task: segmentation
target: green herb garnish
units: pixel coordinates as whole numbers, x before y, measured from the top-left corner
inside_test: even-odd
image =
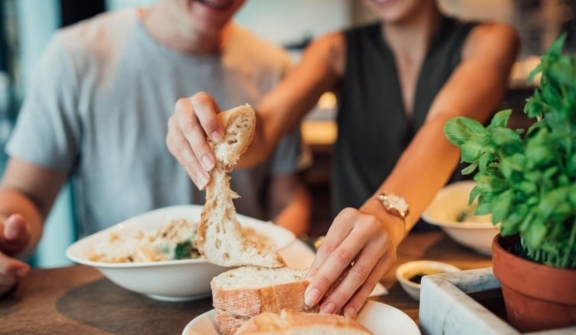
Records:
[[[190,259],[193,253],[191,241],[187,240],[188,241],[181,242],[176,245],[174,253],[174,260]]]

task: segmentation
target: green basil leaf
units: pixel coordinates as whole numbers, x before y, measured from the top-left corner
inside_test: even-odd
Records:
[[[514,199],[514,195],[513,190],[507,190],[498,196],[494,198],[491,204],[492,218],[492,224],[496,224],[500,222],[507,216]]]
[[[547,227],[545,221],[537,220],[533,220],[530,224],[528,229],[521,235],[527,243],[529,248],[534,249],[538,249],[541,245],[547,232]]]
[[[570,203],[573,208],[576,208],[576,183],[570,186],[570,189],[568,199]]]
[[[528,77],[527,81],[530,85],[534,80],[535,78],[538,73],[542,72],[542,67],[540,62],[529,74]]]
[[[506,127],[507,123],[512,112],[511,108],[507,110],[504,110],[499,112],[495,114],[491,121],[488,128]]]
[[[469,196],[468,205],[471,206],[479,195],[481,194],[480,189],[476,186],[474,186],[474,187],[471,191]]]
[[[553,212],[550,217],[550,220],[556,223],[555,226],[560,226],[561,228],[563,224],[569,217],[573,216],[573,212],[572,208],[568,202],[562,202],[557,206]]]
[[[469,118],[463,117],[456,117],[447,121],[444,127],[444,132],[448,140],[455,145],[459,147],[468,142],[475,137],[479,137],[486,136],[486,132],[483,126],[477,121]]]
[[[576,178],[576,153],[573,153],[567,160],[567,162],[566,171],[569,176],[573,178]]]
[[[461,173],[464,175],[468,175],[474,172],[478,166],[478,163],[476,162],[471,164],[465,168],[461,170]]]
[[[513,154],[515,155],[505,157],[500,160],[500,168],[503,174],[507,179],[511,179],[512,173],[516,171],[520,172],[523,170],[524,162],[524,156],[521,154]]]
[[[472,141],[468,141],[468,142],[463,143],[460,148],[461,148],[461,156],[463,161],[466,162],[472,163],[478,161],[484,152],[485,148],[485,147]]]
[[[567,33],[564,33],[558,37],[552,44],[546,53],[548,57],[557,58],[561,56],[564,43],[567,37]]]
[[[490,202],[481,200],[482,197],[480,195],[478,206],[477,206],[475,211],[474,214],[478,216],[490,214],[491,213],[491,209]]]
[[[526,148],[526,155],[527,159],[531,166],[540,167],[546,165],[551,162],[554,158],[554,154],[547,145],[531,142]]]
[[[549,180],[553,178],[556,173],[560,172],[560,168],[557,166],[551,166],[544,171],[542,175],[543,179]]]
[[[522,140],[518,133],[511,129],[507,128],[496,128],[491,130],[492,139],[496,145],[510,144],[514,144],[521,145]]]
[[[567,199],[569,188],[567,187],[560,187],[562,188],[555,189],[543,195],[538,206],[539,215],[543,220],[547,220],[560,204],[566,201]]]
[[[535,194],[538,190],[536,184],[528,181],[524,181],[515,185],[516,189],[520,191],[526,195],[530,195]]]
[[[492,163],[494,160],[495,156],[493,153],[485,152],[484,152],[481,156],[479,160],[479,166],[480,170],[486,170],[490,163]]]

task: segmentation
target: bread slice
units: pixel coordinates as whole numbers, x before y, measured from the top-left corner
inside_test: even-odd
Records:
[[[333,335],[368,335],[372,333],[353,319],[334,314],[323,314],[305,313],[283,310],[280,314],[270,313],[266,312],[252,318],[241,326],[234,335]]]
[[[228,169],[236,164],[241,154],[246,150],[253,136],[256,120],[255,112],[250,106],[246,105],[218,114],[218,119],[225,132],[225,139],[219,143],[209,142],[217,158],[216,166],[211,172],[211,177],[206,189],[206,201],[202,212],[197,235],[197,244],[200,252],[206,259],[215,264],[228,267],[246,265],[252,265],[268,267],[280,267],[285,266],[284,259],[276,252],[269,253],[259,250],[255,244],[244,237],[239,223],[233,201],[238,195],[230,189],[230,178],[227,173]]]
[[[218,328],[221,334],[226,335],[232,335],[245,323],[251,318],[244,316],[239,316],[220,309],[215,307],[215,321]]]
[[[211,282],[213,305],[216,309],[220,309],[235,315],[249,317],[257,315],[263,312],[271,312],[278,313],[283,309],[290,309],[298,311],[304,311],[309,309],[304,300],[304,293],[309,282],[305,277],[307,271],[288,268],[279,268],[275,269],[256,267],[243,267],[227,271],[213,278]]]

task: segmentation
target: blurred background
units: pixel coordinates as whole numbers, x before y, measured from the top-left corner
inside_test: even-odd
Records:
[[[51,35],[55,30],[106,11],[122,10],[155,4],[156,0],[0,0],[0,149],[0,176],[6,161],[3,149],[26,93],[34,67]],[[576,0],[439,0],[440,5],[444,13],[466,20],[488,19],[508,22],[516,28],[521,38],[522,48],[511,75],[508,93],[501,107],[514,109],[513,121],[520,127],[526,123],[521,111],[526,97],[532,93],[533,86],[527,83],[526,76],[538,62],[539,56],[545,51],[560,32],[567,32],[566,52],[576,53]],[[372,21],[374,17],[356,0],[249,0],[236,17],[236,21],[267,40],[282,45],[290,51],[296,63],[301,53],[310,40],[324,33]],[[336,128],[333,120],[337,101],[333,95],[327,94],[321,98],[315,110],[311,112],[302,126],[304,139],[311,146],[316,161],[306,174],[314,199],[318,199],[312,219],[314,223],[329,220],[328,193],[331,146],[336,136]],[[38,255],[32,260],[33,266],[50,267],[71,264],[64,256],[65,249],[76,238],[73,226],[73,209],[70,191],[67,187],[61,194],[49,218],[43,240],[39,247]]]

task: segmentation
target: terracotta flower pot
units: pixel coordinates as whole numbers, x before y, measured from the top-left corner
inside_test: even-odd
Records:
[[[509,321],[511,325],[523,332],[567,327],[576,324],[576,270],[556,268],[536,263],[514,255],[510,251],[519,240],[519,236],[503,237],[499,234],[493,239],[492,250],[493,266],[494,274],[501,284]]]

